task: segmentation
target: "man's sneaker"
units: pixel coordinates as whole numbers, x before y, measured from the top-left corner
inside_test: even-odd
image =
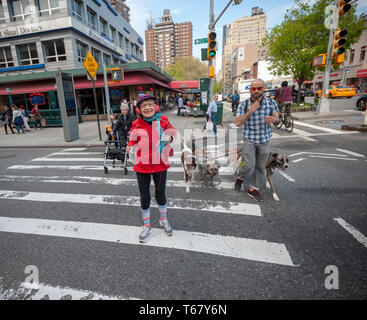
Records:
[[[143,230],[139,236],[139,242],[144,243],[145,243],[149,240],[152,230],[152,228],[150,227],[145,226],[144,225]]]
[[[235,190],[239,191],[241,190],[241,186],[243,182],[244,181],[240,179],[236,179],[235,184],[234,186]]]
[[[250,191],[249,189],[247,193],[250,197],[251,197],[255,199],[256,201],[261,202],[263,201],[263,199],[259,192],[258,191],[254,189],[255,190]]]
[[[167,219],[163,220],[159,220],[160,227],[164,229],[164,230],[167,235],[168,236],[172,236],[173,231],[172,228],[169,223]]]

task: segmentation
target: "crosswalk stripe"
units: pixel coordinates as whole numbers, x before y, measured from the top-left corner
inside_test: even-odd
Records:
[[[336,157],[325,156],[315,155],[310,155],[311,158],[317,158],[332,159],[346,160],[353,161],[357,161],[357,159],[348,158]]]
[[[209,234],[176,230],[175,229],[172,237],[168,237],[159,229],[154,229],[150,240],[144,244],[140,244],[138,240],[138,235],[141,231],[140,227],[121,225],[107,224],[84,222],[18,218],[0,217],[0,232],[17,233],[83,239],[135,245],[149,246],[190,251],[249,260],[288,266],[295,266],[292,261],[287,249],[284,244],[277,243],[261,240]]]
[[[340,218],[334,218],[335,221],[340,225],[347,231],[359,242],[365,247],[367,248],[367,237],[362,234],[361,232],[351,225],[349,224],[344,220]]]
[[[22,282],[19,287],[6,290],[0,286],[0,300],[45,300],[113,300],[138,300],[135,298],[126,298],[118,296],[110,296],[104,295],[94,292],[85,290],[81,290],[64,287],[57,286],[57,287],[40,283],[37,284]]]
[[[101,152],[55,152],[57,153],[53,153],[52,156],[57,155],[66,155],[70,156],[79,155],[102,155],[105,153]]]
[[[121,186],[119,185],[137,186],[137,179],[131,179],[123,178],[125,179],[113,178],[98,177],[82,176],[22,176],[2,175],[0,177],[0,181],[18,182],[22,182],[55,183],[63,183],[86,184],[97,184],[116,185]],[[166,180],[166,187],[186,187],[186,184],[184,180]],[[216,189],[234,189],[234,182],[220,182],[219,185],[214,187]],[[193,185],[190,182],[190,188],[203,188],[203,186],[200,182],[194,181]],[[153,185],[153,180],[150,184]]]
[[[82,151],[83,151],[87,149],[88,148],[68,148],[66,149],[61,150],[64,152]]]
[[[303,139],[307,141],[318,141],[312,138],[309,137],[313,134],[311,134],[305,131],[294,128],[293,131],[296,135]]]
[[[141,206],[140,197],[132,196],[105,195],[83,194],[50,193],[34,192],[20,191],[0,190],[0,199],[44,202],[67,203],[79,203],[88,204],[128,206],[139,207]],[[242,215],[261,216],[261,210],[259,205],[244,203],[219,201],[171,198],[167,200],[167,207],[171,209],[188,210],[192,210]],[[152,204],[156,207],[156,202],[152,199]]]
[[[46,169],[50,169],[71,170],[94,170],[103,171],[105,167],[96,165],[72,165],[68,166],[58,165],[15,165],[7,168],[7,169],[12,170],[27,170]],[[233,167],[220,167],[219,171],[219,175],[228,175],[230,176],[234,174],[235,170]],[[183,167],[170,167],[168,170],[169,172],[178,173],[183,173]],[[121,168],[114,168],[108,167],[108,170],[117,171],[121,171]],[[134,169],[131,167],[127,167],[128,170],[131,171]]]
[[[104,159],[103,157],[99,158],[58,158],[40,157],[42,158],[37,158],[30,160],[33,162],[70,162],[74,161],[79,162],[95,162],[104,161]]]
[[[358,157],[364,158],[366,157],[362,154],[358,153],[348,150],[337,148],[336,149],[336,150],[350,155]]]
[[[294,121],[295,124],[306,127],[323,131],[334,134],[343,134],[344,132],[329,128],[323,127],[318,126],[307,123],[296,121]]]

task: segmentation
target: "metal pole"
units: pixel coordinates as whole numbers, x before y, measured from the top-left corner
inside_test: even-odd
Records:
[[[216,24],[221,17],[224,13],[226,10],[230,5],[233,1],[234,0],[230,0],[226,7],[224,9],[218,17],[213,24],[213,26],[214,28]]]
[[[209,25],[209,32],[214,31],[214,24],[213,26],[214,18],[214,0],[210,0],[210,6]],[[209,78],[209,83],[208,102],[208,107],[212,99],[213,92],[214,78],[210,79]],[[212,66],[213,66],[213,59],[209,59],[209,67]]]
[[[98,109],[96,93],[95,86],[95,82],[94,78],[92,79],[93,85],[93,90],[94,100],[96,112],[97,117],[98,129],[99,137],[100,141],[102,140],[101,135],[100,124],[99,117],[99,113]]]
[[[316,113],[328,113],[329,111],[329,102],[328,98],[325,98],[325,93],[329,86],[329,82],[332,63],[332,54],[333,44],[334,32],[338,27],[338,6],[339,0],[335,0],[334,2],[333,21],[332,27],[331,27],[329,35],[328,54],[327,53],[326,69],[325,69],[323,85],[322,91],[321,98],[318,105]]]
[[[104,76],[105,94],[105,101],[107,108],[107,118],[108,120],[111,113],[110,99],[109,95],[108,82],[106,69],[106,65],[107,64],[103,63],[103,72]]]

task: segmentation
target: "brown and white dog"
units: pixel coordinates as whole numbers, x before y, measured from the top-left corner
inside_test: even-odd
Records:
[[[289,160],[286,154],[279,154],[274,152],[270,152],[266,163],[266,184],[267,188],[271,189],[272,195],[274,200],[276,201],[280,201],[280,200],[277,194],[276,194],[272,179],[275,169],[279,169],[285,172],[289,165]],[[243,160],[240,149],[237,152],[237,160],[238,170],[241,163]]]
[[[207,161],[200,163],[197,158],[195,146],[195,142],[196,141],[192,140],[192,146],[191,151],[188,147],[184,137],[182,140],[183,145],[183,149],[181,153],[181,162],[183,167],[184,173],[184,177],[186,184],[186,193],[190,193],[190,184],[189,180],[191,180],[191,184],[193,182],[195,175],[195,169],[197,169],[200,174],[201,180],[206,184],[208,174],[211,179],[211,183],[213,186],[213,178],[218,175],[219,171],[220,165],[214,161]],[[206,157],[206,161],[207,159],[207,153],[203,151],[203,157]]]

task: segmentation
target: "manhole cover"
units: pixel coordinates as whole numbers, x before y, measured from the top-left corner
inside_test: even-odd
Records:
[[[316,123],[325,124],[331,124],[338,123],[342,123],[345,121],[341,120],[323,120],[321,121],[316,121]]]

